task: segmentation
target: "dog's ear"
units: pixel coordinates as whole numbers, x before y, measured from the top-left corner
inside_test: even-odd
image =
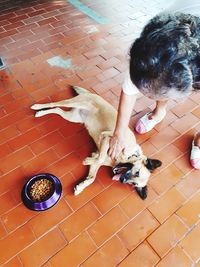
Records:
[[[145,187],[135,187],[136,191],[138,194],[143,200],[146,199],[147,195],[147,186],[143,186]]]
[[[155,159],[151,159],[147,158],[145,165],[147,168],[148,169],[151,171],[152,171],[157,168],[161,166],[162,164],[163,163],[159,160]]]

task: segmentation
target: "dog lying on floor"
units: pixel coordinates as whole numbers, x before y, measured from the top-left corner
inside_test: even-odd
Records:
[[[113,180],[120,180],[121,183],[127,183],[133,185],[141,198],[144,199],[147,197],[147,184],[151,171],[160,166],[161,166],[161,161],[154,159],[150,159],[143,155],[141,147],[136,142],[134,135],[130,129],[129,129],[127,138],[129,143],[130,151],[126,152],[121,152],[114,162],[107,154],[109,147],[110,136],[112,136],[117,116],[117,112],[111,105],[98,95],[91,93],[85,89],[75,86],[74,89],[78,95],[72,98],[58,102],[54,102],[45,104],[35,104],[30,108],[37,111],[34,117],[40,117],[49,114],[56,114],[71,122],[79,123],[83,123],[96,144],[97,148],[96,152],[92,153],[91,157],[87,157],[83,162],[84,165],[88,165],[90,166],[88,175],[86,179],[77,184],[74,189],[74,194],[77,195],[81,192],[94,181],[98,170],[103,165],[113,167],[113,174],[114,172]],[[68,111],[65,111],[59,107],[72,108]]]

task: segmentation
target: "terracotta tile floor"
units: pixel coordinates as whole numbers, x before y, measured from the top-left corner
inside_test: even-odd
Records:
[[[136,136],[145,153],[163,160],[163,166],[150,179],[148,198],[143,202],[132,188],[112,181],[110,168],[102,167],[95,182],[76,198],[72,192],[73,185],[88,172],[81,162],[94,148],[94,144],[84,128],[80,125],[67,122],[59,117],[53,115],[35,119],[29,105],[38,102],[48,102],[68,98],[73,94],[69,85],[80,85],[100,95],[117,108],[124,73],[127,68],[127,55],[129,47],[146,21],[163,8],[159,0],[141,1],[127,0],[123,1],[109,0],[95,1],[83,0],[81,8],[90,7],[86,14],[71,4],[79,1],[46,1],[42,0],[18,1],[0,0],[0,54],[8,67],[0,73],[0,182],[0,265],[8,267],[35,267],[112,266],[138,267],[151,266],[180,267],[199,266],[200,252],[200,230],[199,226],[200,204],[200,172],[192,169],[188,160],[193,133],[200,128],[200,93],[192,95],[183,103],[169,102],[167,118],[148,134]],[[63,183],[63,195],[57,205],[48,211],[39,213],[31,211],[23,206],[20,195],[23,184],[32,175],[39,172],[50,172],[58,176]],[[139,97],[131,119],[131,127],[144,112],[154,107],[154,102],[144,97]],[[59,57],[64,60],[65,65],[52,66],[50,59],[55,61]],[[101,24],[96,18],[104,20],[105,24]]]

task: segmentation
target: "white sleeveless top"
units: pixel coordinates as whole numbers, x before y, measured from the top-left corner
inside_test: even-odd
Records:
[[[171,3],[169,5],[162,13],[174,13],[179,12],[187,14],[195,15],[196,16],[200,16],[200,0],[174,0],[176,1],[171,1]],[[127,72],[123,83],[122,88],[123,92],[128,95],[135,95],[139,93],[139,91],[135,85],[131,81],[129,72]],[[164,0],[165,2],[166,4],[166,0]]]

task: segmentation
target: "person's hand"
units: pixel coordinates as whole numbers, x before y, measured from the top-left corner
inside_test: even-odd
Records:
[[[123,137],[119,135],[115,134],[111,137],[110,142],[110,147],[108,153],[108,154],[111,158],[112,159],[116,159],[119,154],[125,149],[125,146],[124,137]]]

